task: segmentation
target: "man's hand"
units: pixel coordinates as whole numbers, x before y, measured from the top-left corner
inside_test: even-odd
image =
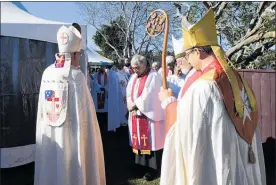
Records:
[[[173,94],[172,89],[168,88],[169,89],[164,89],[162,86],[159,93],[159,100],[162,102],[168,98],[172,96],[173,96]]]
[[[104,88],[100,88],[101,92],[102,91],[106,90]]]

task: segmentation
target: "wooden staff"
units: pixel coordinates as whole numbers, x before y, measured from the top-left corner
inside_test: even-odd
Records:
[[[167,51],[167,47],[169,28],[169,21],[167,13],[163,10],[159,9],[152,12],[147,21],[146,30],[149,36],[153,37],[157,37],[158,36],[165,30],[163,45],[162,58],[162,70],[163,74],[162,76],[163,84],[163,88],[165,89],[169,88],[167,86],[167,75],[166,77],[167,72],[166,59]]]

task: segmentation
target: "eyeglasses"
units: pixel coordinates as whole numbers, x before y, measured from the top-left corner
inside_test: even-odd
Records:
[[[184,59],[188,60],[189,56],[194,50],[194,49],[190,50],[189,52],[185,53]]]

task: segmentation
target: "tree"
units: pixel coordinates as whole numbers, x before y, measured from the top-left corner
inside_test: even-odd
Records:
[[[258,68],[275,67],[275,2],[199,2],[201,3],[196,2],[188,6],[186,3],[175,3],[175,7],[177,8],[178,16],[182,18],[184,21],[195,22],[211,7],[214,9],[216,22],[219,35],[220,44],[225,48],[228,57],[237,68]],[[183,14],[183,7],[186,7]]]
[[[81,12],[80,12],[86,22],[97,30],[97,34],[96,38],[100,48],[105,48],[102,50],[111,51],[119,58],[126,57],[130,57],[134,54],[143,53],[154,52],[158,52],[162,51],[162,44],[163,40],[162,36],[153,39],[148,36],[145,30],[146,22],[148,17],[153,10],[160,8],[164,9],[170,15],[168,16],[173,18],[170,21],[170,28],[176,28],[174,24],[178,24],[178,28],[180,28],[179,20],[177,20],[172,16],[174,13],[174,8],[171,4],[171,2],[88,2],[90,3],[84,2],[86,3],[78,3],[80,8]],[[120,38],[120,43],[111,42],[109,37],[110,33],[105,30],[111,27],[115,28],[116,24],[116,36]],[[123,49],[121,53],[121,48],[117,48],[118,43]],[[106,46],[103,45],[109,45],[108,50],[106,50]],[[121,22],[117,22],[119,17],[120,17]],[[118,27],[121,31],[117,30]]]
[[[105,24],[101,26],[99,31],[96,31],[96,33],[93,37],[93,39],[96,45],[97,45],[101,48],[103,55],[109,58],[113,58],[113,56],[114,50],[107,44],[105,39],[102,37],[101,33],[104,34],[109,43],[114,46],[119,54],[120,55],[122,56],[123,55],[124,45],[124,41],[122,27],[124,31],[123,23],[124,24],[122,17],[118,17],[115,21],[113,21],[108,25]],[[119,24],[120,26],[120,27],[118,26]]]

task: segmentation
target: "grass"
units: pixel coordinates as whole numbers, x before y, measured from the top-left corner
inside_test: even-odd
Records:
[[[128,127],[121,127],[115,132],[108,132],[102,135],[103,145],[104,145],[105,165],[106,173],[107,185],[159,185],[159,178],[152,181],[148,182],[142,179],[144,173],[143,168],[137,168],[142,170],[134,172],[131,170],[135,167],[134,160],[134,155],[129,144]]]

